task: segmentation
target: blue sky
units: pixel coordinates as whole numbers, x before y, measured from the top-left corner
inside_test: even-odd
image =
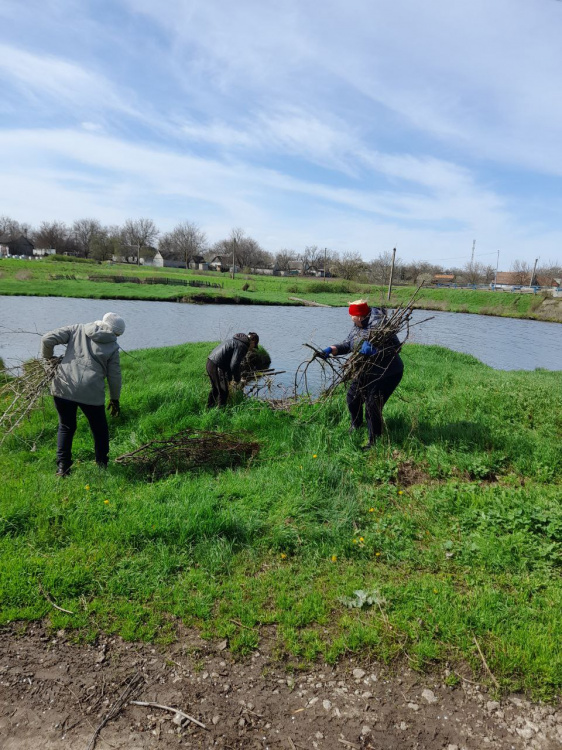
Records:
[[[166,0],[0,0],[0,213],[28,222],[96,217],[109,224],[148,215],[165,231],[184,219],[198,223],[212,242],[223,238],[237,225],[271,251],[314,244],[340,251],[359,251],[367,260],[395,246],[402,261],[421,259],[460,265],[470,258],[474,238],[477,260],[495,265],[497,250],[504,270],[516,259],[562,262],[562,42],[562,2],[555,0],[326,0],[322,4],[309,0]]]

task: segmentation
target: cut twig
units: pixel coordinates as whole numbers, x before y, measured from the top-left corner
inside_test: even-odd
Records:
[[[130,701],[131,696],[135,694],[144,682],[143,676],[137,673],[130,680],[127,686],[119,698],[110,709],[100,724],[99,724],[90,740],[86,750],[93,750],[99,735],[104,726],[121,712],[126,703]]]
[[[59,606],[51,599],[49,595],[45,590],[39,581],[39,589],[41,593],[44,597],[51,605],[51,606],[60,611],[67,614],[74,615],[75,613],[69,610],[63,608]]]
[[[148,707],[153,707],[172,712],[183,719],[195,724],[204,729],[209,731],[206,725],[182,711],[176,708],[152,702],[137,701],[133,700],[128,702],[133,705]]]
[[[486,670],[496,687],[499,688],[500,686],[497,680],[493,674],[486,660],[476,637],[477,636],[473,636],[474,642],[477,648],[484,666]]]

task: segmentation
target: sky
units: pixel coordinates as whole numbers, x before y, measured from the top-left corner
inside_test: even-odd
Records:
[[[123,223],[127,218],[151,217],[163,232],[183,220],[197,223],[214,243],[238,226],[270,252],[314,245],[373,258],[396,247],[401,261],[424,260],[456,267],[474,259],[507,270],[515,260],[562,263],[562,40],[562,2],[555,0],[323,0],[99,0],[0,0],[0,213],[28,223],[96,217],[106,224]]]

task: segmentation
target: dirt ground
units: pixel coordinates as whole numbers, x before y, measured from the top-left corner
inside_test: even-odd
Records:
[[[444,685],[446,674],[422,676],[405,668],[390,671],[376,663],[367,663],[350,658],[333,667],[321,664],[310,670],[291,673],[268,657],[267,645],[245,659],[236,661],[230,656],[226,642],[211,643],[185,632],[173,646],[157,647],[108,637],[90,646],[72,644],[63,630],[53,635],[43,624],[15,625],[0,630],[0,750],[69,750],[116,749],[221,748],[322,749],[479,750],[483,748],[552,750],[562,747],[562,707],[532,704],[521,696],[509,696],[498,703],[484,688],[464,678],[456,688]],[[166,709],[130,704],[130,700],[158,703],[184,712],[204,725],[205,729]],[[94,731],[109,717],[97,737]]]

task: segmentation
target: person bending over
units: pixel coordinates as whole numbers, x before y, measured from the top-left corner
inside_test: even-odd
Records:
[[[110,400],[107,408],[114,417],[120,412],[119,401],[122,381],[117,337],[123,334],[125,327],[124,320],[115,313],[106,313],[101,320],[90,323],[65,326],[46,333],[41,340],[41,357],[52,360],[55,346],[66,345],[66,350],[57,368],[51,387],[51,391],[59,418],[57,441],[57,476],[63,477],[69,475],[72,464],[72,445],[77,423],[77,410],[81,410],[88,420],[94,441],[96,464],[103,469],[107,467],[109,452],[109,431],[104,407],[105,397],[105,379],[108,383]]]
[[[238,333],[215,348],[209,355],[206,365],[206,370],[211,382],[211,391],[208,398],[207,409],[214,406],[225,407],[228,399],[230,381],[234,380],[238,384],[241,379],[241,364],[247,353],[258,345],[259,337],[257,333],[251,332],[247,334]]]

